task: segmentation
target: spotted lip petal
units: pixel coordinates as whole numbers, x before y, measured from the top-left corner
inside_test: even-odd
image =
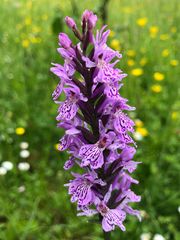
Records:
[[[75,190],[74,191],[74,192],[71,199],[72,202],[77,201],[79,205],[86,205],[92,200],[93,194],[90,188],[91,188],[91,185],[89,185],[85,183],[80,183],[82,184],[77,185]]]
[[[77,103],[75,103],[71,101],[66,100],[65,102],[61,104],[58,110],[59,113],[57,117],[56,116],[56,120],[70,120],[74,118],[78,110],[78,108],[76,104]]]
[[[92,203],[95,197],[95,195],[92,189],[93,184],[96,184],[98,179],[97,180],[97,175],[90,172],[91,173],[81,175],[73,173],[73,175],[75,178],[76,179],[72,180],[67,184],[64,185],[68,187],[69,187],[68,193],[72,195],[71,200],[73,202],[77,201],[78,205],[83,206],[88,206],[86,205]]]
[[[101,149],[96,145],[92,144],[88,144],[81,147],[79,153],[80,158],[82,158],[82,166],[87,166],[89,165],[94,169],[100,168],[103,165],[104,161],[103,153]]]
[[[124,113],[120,112],[119,114],[115,115],[115,118],[113,124],[114,122],[114,127],[117,132],[120,133],[125,133],[126,131],[133,132],[133,128],[134,124],[132,120],[127,117]]]
[[[102,226],[104,231],[107,232],[111,231],[115,229],[115,225],[116,226],[120,227],[122,231],[125,231],[125,228],[122,222],[125,220],[126,214],[124,211],[116,209],[109,209],[106,214],[104,214],[102,222]]]
[[[120,100],[120,98],[118,90],[116,86],[109,86],[109,85],[105,88],[104,92],[106,95],[108,99],[115,100]]]
[[[57,86],[52,95],[53,99],[53,100],[57,100],[61,93],[62,93],[63,88],[63,84],[61,81]]]

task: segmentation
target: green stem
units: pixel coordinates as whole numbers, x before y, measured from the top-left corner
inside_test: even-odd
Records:
[[[107,232],[103,231],[104,235],[104,240],[110,240],[111,234],[111,232]]]
[[[110,240],[111,234],[111,232],[105,232],[103,229],[103,232],[104,240]],[[103,218],[101,214],[99,214],[99,222],[101,223]]]
[[[107,24],[108,12],[108,6],[109,0],[103,0],[100,7],[100,10],[102,21],[104,25]]]

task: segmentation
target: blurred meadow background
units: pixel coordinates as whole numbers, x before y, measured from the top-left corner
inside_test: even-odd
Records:
[[[137,108],[135,112],[131,114],[136,124],[136,130],[134,136],[138,145],[138,149],[135,159],[142,162],[134,175],[141,183],[134,190],[142,196],[142,202],[135,207],[140,209],[143,220],[140,224],[135,217],[129,217],[126,222],[127,231],[123,233],[118,229],[112,233],[112,239],[117,240],[151,240],[180,240],[180,197],[179,193],[180,179],[180,169],[178,148],[180,115],[180,103],[178,99],[180,68],[179,50],[180,46],[180,0],[108,0],[98,0],[94,1],[86,0],[1,0],[0,9],[0,111],[0,240],[102,240],[101,226],[94,223],[87,223],[87,218],[76,216],[75,204],[70,204],[70,199],[63,184],[71,178],[70,173],[63,170],[63,164],[67,158],[66,153],[57,152],[57,143],[63,132],[57,128],[55,120],[57,109],[51,98],[51,94],[59,80],[49,71],[51,62],[63,63],[56,50],[58,46],[58,33],[64,31],[70,33],[69,29],[63,24],[63,18],[67,15],[74,17],[80,23],[81,14],[85,8],[93,10],[99,17],[99,28],[105,20],[111,30],[110,36],[108,41],[111,47],[121,52],[123,57],[118,66],[129,75],[124,81],[124,86],[121,92],[122,96],[129,98],[129,104]]]

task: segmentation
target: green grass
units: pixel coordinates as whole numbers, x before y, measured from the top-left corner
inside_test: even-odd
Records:
[[[57,33],[61,31],[70,32],[63,24],[63,17],[67,15],[80,19],[80,15],[84,9],[90,8],[99,14],[99,8],[101,1],[75,1],[77,9],[72,13],[71,1],[53,0],[26,1],[2,0],[0,8],[0,47],[1,51],[0,66],[0,161],[11,161],[15,167],[5,175],[0,177],[0,239],[5,240],[87,240],[102,239],[101,227],[93,223],[88,223],[86,218],[76,217],[75,205],[70,203],[68,194],[63,185],[71,178],[70,174],[63,171],[63,164],[68,155],[56,151],[54,146],[63,133],[61,130],[57,129],[55,120],[57,107],[51,99],[51,94],[58,81],[49,71],[51,62],[62,62],[56,51],[57,46]],[[118,228],[112,235],[112,239],[122,239],[138,240],[140,235],[144,232],[159,233],[169,240],[180,240],[180,235],[178,221],[179,216],[178,209],[180,197],[178,192],[180,183],[179,174],[180,169],[178,149],[180,114],[180,103],[178,99],[179,77],[180,71],[179,66],[171,66],[170,61],[174,59],[179,60],[180,35],[179,31],[180,21],[180,4],[178,0],[143,0],[111,0],[108,6],[108,17],[107,24],[115,32],[115,36],[109,38],[109,45],[115,39],[119,40],[123,57],[119,65],[124,72],[128,73],[128,77],[124,81],[124,86],[120,94],[130,99],[130,105],[136,106],[135,119],[141,119],[148,134],[138,144],[137,160],[142,162],[135,174],[140,183],[134,190],[142,196],[142,202],[135,207],[145,211],[145,216],[141,224],[134,217],[129,217],[125,223],[127,230],[124,234]],[[17,167],[19,162],[24,161],[19,155],[20,149],[19,144],[26,140],[29,144],[30,157],[26,160],[32,166],[28,172],[20,172]],[[152,78],[155,72],[162,72],[165,77],[163,81],[158,82]],[[149,28],[156,25],[159,30],[155,38],[150,38]],[[140,77],[133,76],[131,72],[135,68],[143,68],[143,73]],[[147,24],[143,27],[138,26],[136,20],[140,18],[147,18]],[[27,131],[21,136],[15,134],[16,127],[23,127]],[[153,92],[151,87],[155,84],[162,86],[162,91],[158,93]],[[136,51],[135,57],[127,57],[130,49]],[[161,52],[165,49],[169,49],[168,57],[163,57]],[[133,59],[135,63],[134,67],[127,65],[128,59]],[[147,64],[143,66],[139,65],[142,58],[147,59]],[[17,191],[20,186],[25,186],[25,192]],[[168,39],[162,40],[164,34]]]

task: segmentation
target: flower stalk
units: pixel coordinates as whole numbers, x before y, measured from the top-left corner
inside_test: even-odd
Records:
[[[104,240],[110,240],[111,238],[111,232],[107,232],[103,231],[104,235]]]

